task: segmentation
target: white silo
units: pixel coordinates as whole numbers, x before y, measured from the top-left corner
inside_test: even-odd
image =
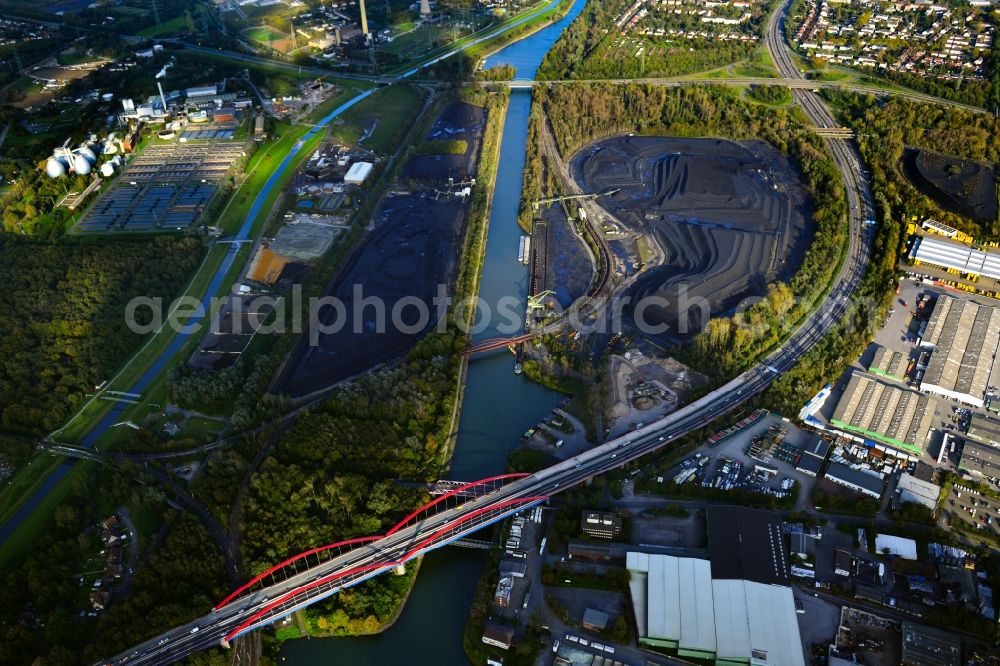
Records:
[[[92,164],[97,161],[97,157],[93,150],[88,146],[83,146],[77,149],[76,153],[84,157]]]
[[[73,164],[74,170],[77,174],[86,175],[90,173],[92,168],[91,162],[87,158],[85,155],[77,154],[74,159]]]
[[[51,178],[57,178],[66,174],[66,165],[60,160],[54,157],[48,159],[46,166],[46,173]]]

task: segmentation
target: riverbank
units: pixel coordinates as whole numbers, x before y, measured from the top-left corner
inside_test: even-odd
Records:
[[[501,108],[495,113],[488,113],[482,143],[477,182],[482,183],[486,193],[485,207],[477,224],[478,232],[474,253],[475,257],[472,281],[465,297],[479,293],[482,275],[494,195],[494,190],[499,164],[500,153],[499,149],[501,133],[506,121],[509,98],[508,94]],[[469,360],[468,356],[461,356],[458,377],[458,387],[453,407],[446,444],[442,453],[441,467],[445,470],[449,466],[457,444],[458,424],[464,399]],[[464,323],[465,330],[471,330],[476,314],[475,310],[470,308]],[[473,219],[473,214],[470,210],[469,218]],[[492,161],[487,154],[487,150],[492,157]],[[469,242],[468,235],[465,242]]]
[[[483,66],[487,60],[505,49],[513,43],[527,39],[565,17],[576,4],[565,0],[560,0],[557,5],[546,12],[538,16],[536,22],[534,19],[526,24],[527,29],[523,33],[515,34],[507,33],[495,42],[490,42],[487,50],[481,54],[475,54],[477,58],[477,70]],[[510,35],[508,39],[503,38]]]

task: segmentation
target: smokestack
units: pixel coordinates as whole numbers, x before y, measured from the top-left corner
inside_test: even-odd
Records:
[[[429,16],[431,12],[429,0],[420,0],[420,14],[422,17]]]
[[[367,42],[369,35],[369,31],[367,21],[366,13],[366,9],[364,0],[359,0],[360,8],[360,13],[362,30]]]
[[[156,82],[160,94],[162,107],[165,114],[167,111],[167,106],[165,100],[165,98],[160,81],[158,78]]]

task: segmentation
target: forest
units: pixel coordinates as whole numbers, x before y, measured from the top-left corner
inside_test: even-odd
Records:
[[[65,421],[84,394],[111,377],[114,372],[138,347],[143,337],[128,330],[124,310],[129,300],[138,296],[172,298],[197,266],[202,254],[201,242],[192,238],[166,237],[53,243],[0,234],[0,262],[5,268],[6,281],[0,297],[0,427],[35,433],[56,428]]]
[[[992,163],[1000,162],[1000,120],[987,113],[977,113],[940,104],[923,104],[896,97],[883,101],[861,94],[830,91],[824,93],[841,112],[846,120],[867,133],[859,139],[862,152],[871,159],[871,180],[876,190],[883,193],[893,207],[895,220],[900,220],[902,215],[934,218],[968,233],[979,240],[1000,240],[1000,220],[989,224],[979,224],[968,218],[943,210],[911,184],[899,167],[905,147],[912,147],[961,158]]]
[[[802,173],[813,198],[814,241],[791,282],[770,284],[761,301],[729,317],[714,317],[690,345],[674,350],[677,357],[701,371],[719,377],[735,375],[788,332],[824,292],[840,260],[846,238],[846,200],[836,165],[822,142],[804,123],[797,109],[772,109],[740,99],[739,92],[725,87],[695,87],[673,88],[634,84],[622,86],[595,84],[552,86],[538,98],[553,128],[560,153],[566,158],[590,142],[610,135],[629,132],[666,136],[719,136],[735,140],[762,139],[789,156]],[[534,168],[524,178],[541,178],[535,153],[529,151],[528,164]],[[524,189],[529,196],[541,187],[532,183]]]

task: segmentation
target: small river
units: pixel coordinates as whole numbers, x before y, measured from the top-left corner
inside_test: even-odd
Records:
[[[413,591],[398,621],[387,631],[372,637],[295,640],[284,643],[280,663],[296,666],[324,664],[367,666],[371,664],[405,663],[465,666],[469,663],[463,651],[462,636],[471,599],[486,556],[480,551],[445,547],[426,556]],[[472,480],[503,472],[508,453],[519,444],[520,435],[554,408],[562,397],[513,373],[513,357],[506,350],[475,358],[470,362],[456,447],[448,479]],[[511,94],[504,126],[479,299],[494,313],[501,298],[515,296],[519,302],[518,312],[523,312],[527,294],[528,270],[517,259],[519,237],[523,234],[516,222],[521,190],[531,99],[530,90],[515,90]],[[576,0],[564,18],[487,58],[486,67],[509,63],[517,67],[516,79],[532,79],[543,57],[564,29],[582,10],[587,0]],[[488,326],[474,335],[475,340],[498,336],[495,326]]]

